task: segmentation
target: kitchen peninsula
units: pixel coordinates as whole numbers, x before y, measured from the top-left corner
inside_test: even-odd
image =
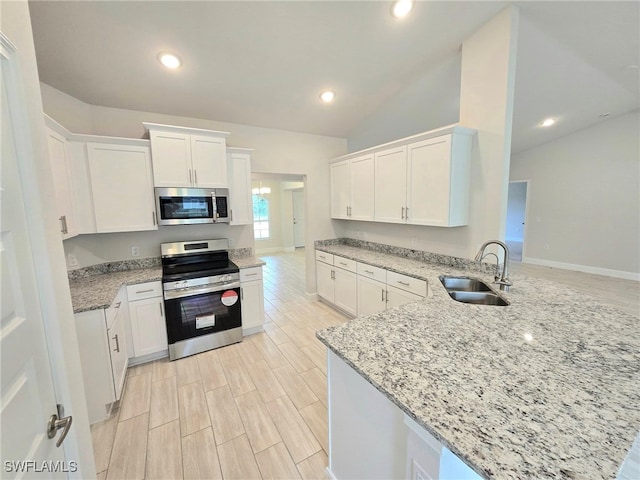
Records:
[[[385,442],[397,442],[412,429],[404,425],[414,422],[431,437],[455,454],[477,473],[486,478],[615,478],[640,428],[640,319],[599,303],[597,299],[551,282],[514,275],[510,293],[499,292],[511,303],[505,307],[464,304],[451,299],[440,282],[439,275],[448,274],[476,277],[490,281],[489,276],[460,259],[438,258],[432,263],[407,258],[411,251],[384,252],[349,240],[316,243],[315,249],[428,281],[431,297],[317,332],[317,336],[329,349],[330,470],[336,478],[380,476],[381,462],[387,462],[389,476],[395,472],[406,478],[419,478],[405,471],[411,459],[390,457],[407,453],[407,449],[384,449]],[[365,411],[369,400],[380,402],[381,397],[397,410],[400,425],[392,431],[371,431],[379,418],[365,417],[363,431],[334,423],[345,409]],[[367,445],[379,441],[388,459],[372,458],[370,463],[348,464],[337,445],[354,444],[367,456]],[[368,396],[337,402],[335,397],[354,383],[343,381],[345,369],[367,381]]]

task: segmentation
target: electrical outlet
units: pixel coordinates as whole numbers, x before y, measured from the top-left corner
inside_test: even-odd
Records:
[[[417,247],[418,242],[417,237],[413,236],[410,239],[410,243],[411,247],[410,248],[412,249],[416,249]]]
[[[138,246],[132,246],[131,249],[131,256],[134,257],[139,257],[140,255],[140,247]]]
[[[235,240],[233,238],[229,238],[228,241],[229,247],[233,247],[235,243]]]
[[[78,267],[79,265],[76,256],[70,253],[67,256],[67,266],[70,267]]]

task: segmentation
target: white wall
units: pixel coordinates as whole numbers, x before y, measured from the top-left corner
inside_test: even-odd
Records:
[[[513,156],[511,164],[511,180],[530,180],[528,193],[529,217],[526,232],[526,262],[638,279],[640,270],[640,115],[637,111],[605,122]]]
[[[469,226],[452,228],[428,227],[334,220],[338,235],[471,259],[483,242],[490,239],[503,239],[505,227],[510,149],[518,13],[517,9],[506,9],[463,42],[460,75],[460,124],[479,130],[474,142],[472,160]],[[411,96],[418,105],[421,100],[421,93],[418,85],[410,87],[400,98],[396,106],[390,105],[383,112],[393,111],[410,102]],[[386,125],[390,130],[399,117],[390,116]]]
[[[414,80],[411,84],[389,100],[384,106],[358,126],[349,136],[348,141],[349,152],[353,152],[412,135],[458,122],[460,105],[461,53],[449,57]],[[439,93],[435,101],[433,95],[434,91]]]
[[[326,160],[346,153],[347,145],[346,139],[307,134],[222,122],[90,105],[91,124],[84,127],[76,125],[78,131],[99,135],[140,138],[145,135],[142,121],[226,131],[231,132],[226,142],[230,146],[255,149],[252,155],[252,172],[287,174],[306,176],[307,218],[315,218],[314,222],[307,222],[306,247],[307,291],[315,292],[315,265],[313,257],[313,241],[320,239],[334,238],[335,233],[330,220],[329,204],[325,201],[329,190],[329,171]],[[183,232],[162,228],[155,232],[145,232],[134,236],[141,249],[141,257],[145,252],[156,251],[160,242],[169,237],[179,236],[184,240],[201,238],[212,233],[231,236],[235,241],[235,247],[254,247],[252,227],[233,227],[215,226],[218,230],[209,232],[189,227],[179,227]],[[65,248],[68,252],[78,248],[89,249],[94,257],[107,260],[131,258],[127,246],[133,234],[104,234],[79,237],[65,241]],[[68,116],[67,107],[73,111],[84,110],[77,100],[51,87],[42,87],[44,111],[67,128],[63,120]],[[113,255],[121,258],[104,258]]]

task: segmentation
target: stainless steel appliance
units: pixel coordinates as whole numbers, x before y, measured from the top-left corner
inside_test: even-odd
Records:
[[[155,191],[158,225],[178,225],[212,223],[229,223],[229,204],[228,199],[229,193],[228,189],[222,188],[211,189],[201,188],[170,188],[156,187]]]
[[[173,360],[242,341],[241,300],[240,295],[239,268],[228,258],[228,239],[215,239],[189,242],[165,243],[161,244],[162,261],[162,277],[166,324],[169,347],[169,359]]]

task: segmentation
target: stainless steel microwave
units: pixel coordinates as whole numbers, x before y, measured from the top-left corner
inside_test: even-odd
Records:
[[[178,225],[220,223],[229,223],[228,189],[222,188],[211,189],[199,188],[163,188],[157,187],[155,191],[157,216],[159,225]]]

